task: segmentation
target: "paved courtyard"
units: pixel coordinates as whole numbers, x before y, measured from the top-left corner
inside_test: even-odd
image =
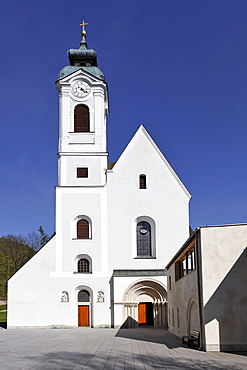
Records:
[[[239,355],[226,353],[207,353],[188,348],[181,344],[181,340],[161,328],[146,328],[124,329],[96,329],[86,328],[64,329],[41,329],[7,330],[0,328],[0,370],[15,369],[127,369],[207,369],[230,369],[247,369],[247,357],[243,354]]]

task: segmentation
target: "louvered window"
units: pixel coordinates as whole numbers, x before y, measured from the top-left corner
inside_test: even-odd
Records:
[[[89,239],[89,223],[88,221],[84,219],[80,219],[77,223],[77,239]]]
[[[89,261],[87,259],[83,258],[79,260],[78,263],[78,272],[81,273],[86,273],[90,272],[89,269]]]
[[[74,112],[74,132],[88,132],[90,131],[89,118],[89,109],[86,105],[80,104],[76,106]]]
[[[137,236],[137,256],[151,256],[151,227],[149,223],[145,221],[142,221],[137,224],[137,230],[136,228]]]
[[[139,176],[139,188],[141,189],[145,189],[147,188],[146,184],[147,186],[146,181],[146,175],[143,175],[143,174]]]
[[[85,290],[81,290],[80,292],[79,290],[78,297],[78,302],[90,302],[90,294]]]
[[[77,178],[88,178],[88,168],[77,168]]]

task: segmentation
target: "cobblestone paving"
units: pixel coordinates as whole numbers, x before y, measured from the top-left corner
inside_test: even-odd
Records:
[[[157,328],[114,329],[96,329],[86,328],[64,329],[34,329],[6,330],[0,328],[0,370],[17,369],[96,369],[124,369],[128,370],[137,369],[157,370],[166,369],[203,369],[207,370],[214,369],[230,370],[235,369],[247,369],[247,353],[241,355],[225,353],[202,352],[194,349],[189,349],[181,344],[181,340],[163,329]]]

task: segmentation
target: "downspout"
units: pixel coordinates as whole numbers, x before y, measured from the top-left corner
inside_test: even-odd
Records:
[[[196,243],[195,250],[196,262],[198,289],[198,301],[199,311],[200,331],[200,345],[199,350],[205,350],[204,345],[204,343],[206,347],[205,338],[205,329],[204,320],[203,299],[203,294],[202,273],[202,267],[201,246],[201,231],[199,227],[196,233]]]

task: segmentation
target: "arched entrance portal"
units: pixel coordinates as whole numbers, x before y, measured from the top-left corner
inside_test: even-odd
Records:
[[[124,307],[124,320],[125,326],[167,326],[167,307],[166,303],[167,293],[165,287],[158,282],[153,280],[146,280],[144,281],[139,281],[134,283],[128,287],[124,295],[123,300],[125,302]]]

